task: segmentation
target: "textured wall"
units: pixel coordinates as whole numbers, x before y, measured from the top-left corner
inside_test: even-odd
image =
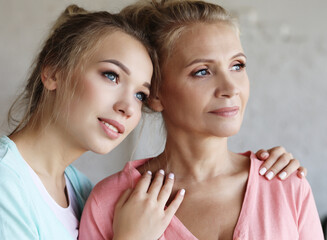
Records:
[[[326,15],[323,11],[327,8],[327,2],[323,0],[304,1],[306,0],[272,1],[252,0],[246,1],[239,0],[229,1],[219,1],[222,5],[238,14],[241,22],[242,40],[248,60],[248,71],[251,83],[251,95],[243,127],[240,133],[231,139],[230,145],[233,150],[240,152],[250,149],[255,150],[280,145],[285,146],[287,150],[293,153],[308,170],[308,179],[311,184],[316,200],[320,215],[327,215],[327,153],[325,149],[327,142],[327,112],[326,108],[327,96],[327,69],[325,63],[327,59],[327,35],[325,23],[327,19]],[[28,1],[16,0],[7,1],[0,0],[0,85],[0,121],[5,122],[7,109],[24,82],[30,64],[51,23],[69,2],[62,0],[53,1],[33,0]],[[150,156],[161,151],[163,144],[160,129],[160,122],[157,118],[146,119],[141,136],[139,136],[140,128],[119,147],[110,154],[103,156],[87,153],[79,160],[75,164],[95,182],[120,169],[126,161],[135,158]],[[89,1],[83,0],[73,1],[88,9],[117,11],[123,6],[134,1],[102,0]],[[0,131],[1,135],[7,133],[7,125],[2,123]]]

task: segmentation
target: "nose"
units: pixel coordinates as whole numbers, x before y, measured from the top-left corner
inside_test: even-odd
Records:
[[[232,76],[229,75],[232,73],[221,73],[217,75],[216,83],[215,96],[215,97],[220,98],[231,98],[239,94],[240,92],[237,82],[238,79],[234,79]]]
[[[132,101],[131,97],[127,97],[126,94],[122,94],[122,96],[118,99],[114,105],[114,110],[118,113],[126,117],[126,118],[130,118],[134,113],[135,112],[135,108]]]

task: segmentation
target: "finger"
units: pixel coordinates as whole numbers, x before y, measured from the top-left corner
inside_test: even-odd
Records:
[[[301,178],[302,178],[306,177],[307,173],[307,169],[303,167],[299,167],[298,169],[297,176]]]
[[[268,150],[269,156],[263,163],[260,168],[259,173],[260,175],[264,175],[267,174],[267,170],[271,168],[273,164],[277,161],[282,154],[286,152],[284,148],[282,147],[275,147],[273,148]]]
[[[151,178],[152,174],[151,171],[148,171],[144,173],[141,178],[136,185],[134,190],[132,194],[145,193],[148,191],[149,186],[151,182]]]
[[[284,168],[286,167],[292,162],[295,167],[294,172],[299,166],[299,162],[292,159],[290,158],[292,157],[291,154],[287,153],[283,153],[271,167],[267,169],[267,174],[266,172],[265,177],[269,180],[273,179],[277,174],[281,173],[283,178],[287,177],[284,175],[286,174],[281,172],[283,172]]]
[[[166,204],[171,194],[173,188],[174,180],[174,175],[175,174],[171,173],[166,177],[163,187],[162,187],[158,197],[158,201],[162,203],[163,207]]]
[[[115,209],[120,209],[126,202],[129,198],[130,194],[131,196],[132,189],[128,188],[130,189],[125,190],[121,196],[116,204]]]
[[[166,217],[169,221],[170,221],[178,209],[184,198],[185,193],[185,189],[180,189],[182,190],[179,190],[174,199],[166,209],[165,211]]]
[[[149,188],[148,193],[149,194],[155,199],[157,199],[160,191],[163,184],[164,176],[164,170],[160,169],[156,174],[156,175]]]
[[[292,159],[288,162],[290,163],[281,171],[278,174],[279,179],[284,180],[290,176],[293,172],[297,171],[300,165],[299,161],[296,159]]]
[[[266,160],[269,156],[269,155],[268,151],[264,150],[265,149],[261,149],[257,151],[256,154],[257,158],[260,160]]]

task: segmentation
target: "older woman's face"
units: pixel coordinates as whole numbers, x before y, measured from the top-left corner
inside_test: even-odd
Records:
[[[168,133],[190,132],[204,136],[208,136],[227,137],[236,134],[240,128],[249,94],[249,83],[247,74],[245,68],[246,58],[243,52],[239,37],[233,28],[223,23],[206,24],[202,23],[197,23],[187,28],[177,40],[170,56],[163,67],[163,83],[159,93],[159,98]]]

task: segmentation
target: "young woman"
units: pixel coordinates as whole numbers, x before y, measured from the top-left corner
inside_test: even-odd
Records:
[[[22,96],[14,107],[10,116],[15,119],[14,112],[22,113],[19,108],[14,111],[16,106],[24,106],[24,114],[11,134],[0,138],[0,239],[77,239],[79,220],[86,200],[91,190],[92,186],[88,179],[74,168],[70,164],[87,150],[102,154],[107,153],[115,147],[135,128],[141,116],[141,109],[150,93],[150,89],[156,89],[157,81],[157,72],[156,56],[143,33],[130,26],[119,16],[103,12],[89,13],[75,6],[69,6],[57,21],[37,58]],[[176,200],[164,211],[151,217],[152,223],[165,229],[174,214],[183,198],[182,194],[176,194]],[[154,180],[152,196],[156,198],[159,194],[164,200],[169,198],[173,182],[172,174],[163,186],[160,182],[163,176],[158,173],[158,178]],[[117,232],[132,233],[144,233],[138,229],[131,229],[129,224],[120,224],[120,219],[126,216],[126,207],[123,207],[116,225]],[[142,219],[138,216],[131,218],[134,222],[139,219],[138,224],[150,233],[158,230],[146,224],[148,214],[142,214]],[[150,176],[147,172],[143,180],[136,186],[140,191],[150,185]],[[270,153],[284,156],[284,152],[276,149]],[[144,203],[132,197],[128,202]],[[146,213],[153,210],[150,206],[146,206]],[[284,168],[282,156],[280,168]],[[153,206],[158,210],[163,205]],[[294,170],[295,163],[289,165]],[[272,162],[279,157],[273,156]]]
[[[155,53],[150,47],[142,33],[132,28],[121,17],[104,12],[88,13],[74,5],[68,7],[56,23],[38,56],[22,96],[18,101],[25,109],[23,116],[11,134],[0,138],[0,239],[77,239],[79,222],[83,207],[92,187],[90,181],[70,164],[86,151],[91,151],[102,154],[107,153],[119,144],[137,125],[141,116],[141,109],[150,93],[150,86],[155,87],[156,71],[153,65],[156,61]],[[152,74],[154,79],[151,84]]]
[[[158,51],[162,80],[158,91],[150,101],[151,108],[162,113],[167,133],[165,149],[159,156],[128,163],[122,171],[100,182],[93,190],[86,204],[81,221],[80,239],[110,239],[117,236],[116,230],[109,223],[120,218],[120,213],[114,217],[115,205],[122,192],[129,187],[147,170],[176,173],[174,192],[181,188],[187,190],[183,202],[163,235],[148,236],[142,239],[216,239],[323,239],[322,230],[310,187],[307,181],[292,175],[284,182],[274,179],[270,182],[258,175],[260,163],[251,151],[239,155],[228,150],[227,139],[239,131],[249,95],[249,83],[246,71],[246,58],[240,42],[238,28],[234,21],[221,6],[198,1],[173,1],[154,1],[139,5],[130,6],[121,13],[132,21],[147,29],[151,42]],[[131,215],[142,212],[143,204],[131,204],[127,202],[126,207]],[[148,205],[161,200],[160,196],[156,199],[146,198]],[[124,204],[123,199],[117,203],[116,209],[120,209]],[[126,234],[124,239],[138,239]],[[122,223],[130,222],[128,218],[123,218]]]

